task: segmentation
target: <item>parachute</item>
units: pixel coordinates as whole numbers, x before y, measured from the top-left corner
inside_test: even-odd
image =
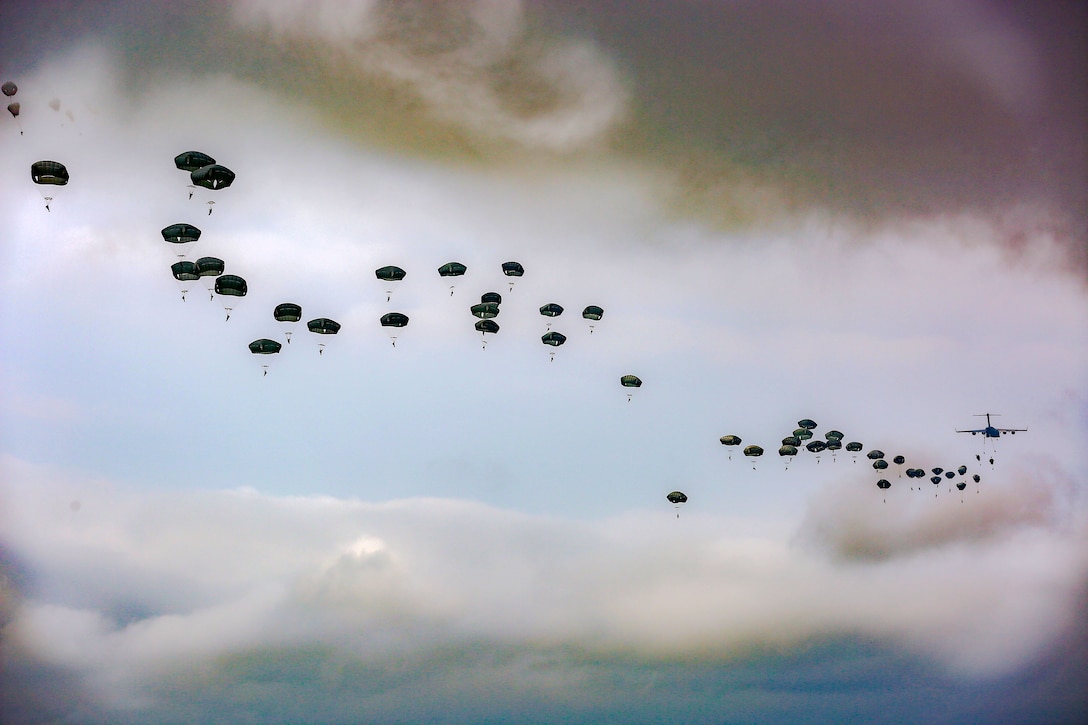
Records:
[[[212,190],[217,190],[229,187],[235,179],[235,173],[228,168],[221,165],[212,163],[190,172],[190,176],[193,183],[198,186]]]
[[[743,449],[744,455],[752,460],[753,466],[753,470],[755,470],[755,459],[763,455],[764,449],[757,445],[749,445]]]
[[[883,470],[888,469],[889,465],[887,461],[883,459],[878,459],[873,461],[873,468],[877,470]]]
[[[782,457],[792,457],[797,455],[798,451],[797,447],[793,445],[782,445],[777,452]],[[787,460],[785,468],[788,470],[789,460]]]
[[[495,303],[480,303],[471,307],[470,310],[473,315],[481,319],[489,319],[495,317],[499,314],[499,305]]]
[[[386,283],[387,301],[390,301],[393,290],[394,284],[402,280],[406,277],[406,271],[398,267],[390,265],[375,270],[375,274],[378,279]]]
[[[182,223],[178,223],[167,226],[160,231],[164,241],[176,245],[176,253],[179,258],[184,258],[192,244],[199,240],[201,234],[201,230],[190,224]]]
[[[523,276],[524,272],[524,267],[518,262],[512,261],[502,263],[502,268],[503,274],[509,277],[515,278]],[[511,280],[509,284],[509,289],[512,290],[514,285],[514,280]]]
[[[791,445],[797,447],[801,446],[802,444],[801,440],[797,437],[792,435],[783,438],[781,442],[782,445]]]
[[[493,304],[498,305],[502,303],[502,298],[500,294],[496,292],[489,292],[482,294],[480,300],[482,304]]]
[[[297,323],[301,320],[302,312],[302,307],[294,303],[281,303],[274,308],[273,315],[275,320],[279,322],[288,323],[291,328],[284,334],[289,345],[290,344],[291,336]]]
[[[899,465],[903,464],[905,461],[905,457],[901,455],[897,455],[893,458],[893,462]]]
[[[603,317],[604,311],[600,306],[590,305],[585,307],[582,313],[582,317],[590,321],[589,328],[591,334],[593,334],[594,328],[594,322],[600,321]]]
[[[556,348],[564,344],[566,340],[566,336],[561,333],[554,331],[549,331],[544,334],[541,339],[543,344]],[[555,352],[553,349],[550,353],[550,361],[554,361]]]
[[[195,262],[185,260],[174,263],[171,267],[171,270],[174,277],[180,284],[182,301],[185,301],[188,290],[187,282],[200,279],[199,270]]]
[[[397,312],[392,312],[384,315],[380,318],[380,322],[383,327],[391,328],[391,338],[393,347],[395,347],[397,337],[396,330],[407,326],[409,320],[408,316]]]
[[[34,162],[31,166],[31,177],[35,184],[62,186],[67,185],[70,179],[68,171],[64,165],[58,162],[47,160]],[[51,211],[50,206],[53,197],[43,194],[47,211]]]
[[[216,278],[214,289],[215,293],[225,297],[243,298],[248,292],[246,281],[242,277],[235,275],[221,275]],[[229,321],[230,315],[236,303],[224,301],[224,308],[226,312],[226,320]]]
[[[827,448],[827,444],[823,441],[816,439],[817,440],[812,440],[805,446],[807,450],[815,454],[818,463],[820,459],[818,454]]]
[[[812,431],[810,429],[802,428],[798,428],[793,431],[792,435],[797,438],[803,441],[811,439],[813,435]]]
[[[311,320],[307,323],[307,327],[310,332],[320,335],[335,335],[340,331],[341,327],[340,323],[328,318],[316,318]],[[318,349],[319,355],[322,355],[325,347],[324,343],[318,342]],[[301,307],[299,311],[301,314]]]
[[[816,428],[817,424],[813,420],[809,419],[803,419],[797,422],[798,427],[808,430],[812,430]]]
[[[209,299],[214,299],[214,279],[223,274],[225,267],[224,261],[218,258],[210,257],[197,258],[196,265],[200,276],[209,292]]]
[[[885,455],[884,452],[877,449],[873,449],[867,454],[867,458],[871,460],[883,459]]]
[[[267,355],[279,353],[282,347],[279,342],[265,338],[252,341],[249,345],[251,353],[259,355]],[[266,363],[262,363],[263,375],[267,375],[269,365]]]
[[[863,445],[859,442],[853,441],[847,443],[845,447],[847,451],[854,452],[859,452],[863,449]]]
[[[669,502],[673,504],[677,511],[676,517],[679,518],[679,506],[687,502],[688,498],[682,491],[671,491],[666,497]]]
[[[635,389],[641,387],[642,383],[641,379],[632,374],[621,375],[620,382],[623,387]],[[627,395],[628,402],[632,401],[633,393],[629,392]]]
[[[0,91],[2,91],[4,95],[9,97],[14,96],[17,92],[17,85],[12,81],[8,81],[3,83],[0,87]]]
[[[215,159],[204,153],[197,151],[188,151],[182,153],[175,157],[174,161],[177,168],[184,171],[193,172],[216,163]]]
[[[877,483],[878,488],[885,491],[891,487],[891,483],[885,479],[880,479]],[[886,503],[886,497],[882,500]]]
[[[560,316],[563,312],[563,307],[555,303],[547,303],[539,308],[540,315],[552,318]],[[548,322],[546,327],[550,330],[552,322]]]
[[[844,438],[844,434],[839,431],[835,430],[830,430],[825,433],[825,438],[829,441],[835,440],[840,441]]]
[[[475,329],[483,334],[483,348],[486,349],[486,333],[497,333],[500,329],[498,324],[491,319],[481,319],[475,323]]]
[[[19,118],[21,106],[19,102],[12,102],[7,105],[7,110],[15,120],[19,129],[20,135],[24,135]]]
[[[730,451],[728,457],[731,461],[731,448],[742,444],[742,439],[738,436],[729,434],[731,435],[723,435],[719,440],[722,445],[729,447]]]
[[[437,269],[441,277],[457,277],[462,276],[467,272],[467,266],[459,262],[448,262]],[[450,295],[453,295],[455,284],[450,284]]]
[[[966,475],[968,468],[964,465],[962,465],[958,467],[957,472],[959,475]]]

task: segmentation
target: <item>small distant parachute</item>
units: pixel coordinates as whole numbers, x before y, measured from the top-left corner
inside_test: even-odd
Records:
[[[962,491],[966,488],[967,484],[966,482],[962,481],[956,483],[956,488],[961,491]]]
[[[191,173],[205,167],[213,165],[216,163],[215,159],[208,155],[198,151],[187,151],[176,156],[174,160],[177,168]]]
[[[957,472],[960,475],[966,475],[968,469],[967,469],[966,465],[962,465],[958,467]]]
[[[979,483],[982,477],[978,474],[973,474],[972,479],[975,483]]]
[[[796,456],[798,452],[798,447],[791,445],[782,445],[777,452],[782,457],[791,457]],[[786,468],[788,471],[789,462],[787,459]]]
[[[498,332],[500,328],[498,324],[491,319],[481,319],[475,323],[475,329],[483,334],[483,348],[486,349],[486,334],[490,333],[494,334]]]
[[[392,312],[384,315],[380,318],[381,325],[386,328],[391,328],[390,333],[393,347],[395,347],[397,337],[396,330],[407,326],[409,322],[408,316],[402,313],[396,312]]]
[[[20,135],[24,135],[19,118],[21,106],[19,102],[12,102],[7,105],[7,110],[15,120],[19,129]]]
[[[312,333],[322,335],[337,335],[341,328],[340,323],[328,318],[316,318],[311,320],[307,324],[308,330]],[[319,355],[322,355],[325,347],[325,343],[318,343],[318,348]]]
[[[813,434],[810,429],[802,428],[798,428],[793,431],[792,435],[802,441],[808,440],[812,438]]]
[[[483,302],[473,306],[469,309],[473,315],[481,319],[489,319],[495,317],[499,314],[499,306],[497,303],[487,302]]]
[[[883,459],[878,459],[873,461],[873,468],[877,470],[883,470],[888,469],[889,465],[887,461]]]
[[[563,313],[564,309],[561,305],[554,303],[549,303],[540,307],[539,311],[542,316],[552,318],[560,316]],[[548,322],[547,327],[549,330],[552,323]]]
[[[623,387],[628,388],[636,389],[641,387],[642,383],[641,379],[635,375],[631,374],[621,375],[620,382]],[[630,402],[633,396],[632,392],[627,393],[628,402]]]
[[[898,465],[902,465],[905,461],[905,457],[901,455],[897,455],[893,458],[893,462]]]
[[[463,263],[457,262],[448,262],[438,268],[438,272],[441,277],[459,277],[464,275],[468,269]],[[450,288],[450,295],[453,295],[455,285],[451,283]]]
[[[846,450],[850,452],[860,452],[863,448],[863,444],[857,441],[848,442],[845,446]]]
[[[68,170],[62,163],[48,160],[34,162],[31,166],[31,177],[35,184],[62,186],[67,185],[70,179]],[[46,204],[47,211],[51,211],[50,206],[53,197],[42,193]]]
[[[834,452],[839,450],[843,447],[840,439],[832,438],[827,440],[826,445],[826,449]]]
[[[229,187],[235,179],[235,173],[228,168],[218,164],[212,163],[190,172],[190,176],[191,180],[194,185],[212,190],[217,190]]]
[[[802,445],[801,441],[798,437],[794,436],[788,436],[782,439],[781,444],[785,446],[786,445],[798,447]]]
[[[594,323],[602,319],[604,312],[603,308],[595,305],[590,305],[585,307],[582,313],[583,318],[590,321],[589,327],[590,331],[590,334],[593,334],[594,328]]]
[[[808,430],[812,430],[816,428],[817,424],[813,420],[809,419],[803,419],[797,422],[798,427],[804,429]]]
[[[248,290],[246,281],[242,277],[235,275],[221,275],[216,278],[214,289],[215,293],[226,298],[230,297],[237,298],[242,298],[247,294]],[[229,321],[230,315],[236,303],[224,301],[224,308],[226,312],[226,320]]]
[[[201,230],[191,224],[181,223],[168,225],[160,231],[164,241],[175,245],[176,253],[179,258],[185,257],[189,248],[201,237]]]
[[[284,334],[289,345],[290,343],[292,334],[297,323],[301,320],[302,312],[302,307],[295,303],[281,303],[274,308],[273,315],[275,320],[279,322],[288,323],[291,328]]]
[[[819,462],[819,453],[820,453],[827,448],[827,444],[823,441],[816,439],[817,440],[812,440],[804,447],[810,452],[816,454],[817,462]]]
[[[387,301],[390,301],[395,283],[399,282],[406,277],[406,271],[399,267],[390,265],[375,270],[375,274],[377,279],[386,283]]]
[[[502,300],[501,294],[494,292],[488,292],[481,295],[480,302],[483,304],[493,304],[497,305],[501,304]]]
[[[937,475],[935,475],[930,478],[931,482],[935,485],[939,485],[942,481],[942,480],[941,476]]]
[[[748,445],[743,450],[744,455],[752,460],[753,464],[753,469],[755,469],[755,459],[763,455],[764,449],[757,445]]]
[[[543,344],[556,348],[564,344],[566,340],[566,336],[561,333],[554,331],[548,331],[541,338]],[[554,361],[555,350],[550,351],[550,361]]]
[[[196,259],[196,265],[199,273],[209,294],[210,299],[214,299],[214,279],[222,275],[225,269],[225,264],[223,260],[215,257],[206,256]]]
[[[252,341],[249,345],[251,353],[259,355],[267,355],[279,353],[282,347],[279,342],[265,338]],[[269,365],[266,363],[262,363],[263,375],[267,375]]]
[[[502,270],[504,275],[513,278],[521,277],[524,273],[524,267],[518,262],[512,261],[502,263]],[[514,280],[511,280],[509,284],[509,289],[512,290],[514,285]]]
[[[944,475],[947,479],[951,479],[955,477],[956,473],[956,472],[952,470],[947,470]]]
[[[200,279],[199,270],[195,262],[184,260],[175,263],[171,266],[171,270],[174,277],[180,284],[182,301],[185,301],[188,290],[187,282],[198,280]]]
[[[884,452],[878,449],[874,449],[867,453],[867,458],[874,460],[883,459],[885,456]]]
[[[676,517],[679,518],[679,506],[687,502],[688,498],[682,491],[671,491],[666,497],[669,502],[673,504],[677,511]]]
[[[742,440],[739,436],[733,435],[725,435],[720,438],[720,443],[725,446],[729,447],[730,451],[727,459],[731,460],[731,448],[742,444]]]
[[[943,473],[944,469],[940,467],[935,467],[930,471],[935,475],[939,475]]]
[[[825,438],[829,441],[835,440],[840,441],[844,438],[844,434],[837,430],[830,430],[825,433]]]
[[[18,89],[16,84],[12,81],[8,81],[3,83],[0,87],[0,91],[2,91],[4,95],[10,97],[16,94]]]
[[[878,488],[885,490],[891,487],[891,483],[885,479],[880,479],[877,483]]]

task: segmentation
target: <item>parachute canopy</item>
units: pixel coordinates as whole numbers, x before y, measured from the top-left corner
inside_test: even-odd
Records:
[[[499,315],[499,307],[497,303],[488,303],[482,303],[472,306],[470,310],[474,316],[483,319],[489,319]]]
[[[962,465],[958,467],[957,472],[959,475],[966,475],[967,471],[967,467],[964,465]]]
[[[341,328],[340,323],[328,318],[316,318],[307,322],[307,327],[310,332],[324,335],[337,334]]]
[[[792,456],[797,455],[798,451],[797,447],[792,445],[783,445],[779,448],[778,452],[780,456]]]
[[[810,430],[814,429],[818,426],[813,420],[809,419],[803,419],[797,422],[798,427],[803,429]]]
[[[406,271],[396,266],[389,265],[375,270],[375,272],[377,279],[385,281],[401,281],[406,275]]]
[[[843,433],[837,430],[830,430],[825,433],[825,438],[829,441],[833,440],[837,440],[841,441],[844,437]]]
[[[886,469],[890,466],[887,461],[883,459],[876,459],[872,464],[874,469],[878,470],[882,470]]]
[[[591,320],[598,321],[603,317],[604,312],[602,308],[594,305],[590,305],[585,308],[582,313],[583,318]]]
[[[201,230],[191,224],[181,223],[170,225],[162,229],[161,232],[164,241],[177,244],[184,244],[197,241],[201,235]]]
[[[899,465],[903,464],[905,461],[905,457],[901,455],[898,455],[893,458],[893,462]]]
[[[620,382],[623,387],[637,388],[641,387],[642,383],[641,379],[634,375],[628,374],[620,377]]]
[[[762,456],[764,452],[763,448],[757,445],[750,445],[745,447],[743,451],[744,455],[752,457],[757,457]]]
[[[235,275],[223,275],[216,278],[214,289],[216,294],[240,297],[247,295],[247,283],[242,277]]]
[[[863,445],[859,442],[853,441],[847,443],[845,447],[847,451],[854,452],[859,452],[863,449]]]
[[[250,352],[254,354],[270,354],[279,353],[282,347],[279,342],[265,338],[252,341],[249,345]]]
[[[213,163],[195,170],[191,171],[190,176],[192,181],[195,185],[214,190],[225,188],[230,186],[235,179],[235,175],[233,171],[224,166]]]
[[[816,439],[818,440],[812,440],[806,445],[806,449],[811,452],[816,453],[821,452],[827,448],[827,444],[823,441]]]
[[[69,181],[69,175],[68,171],[64,165],[58,162],[47,160],[34,162],[31,166],[31,174],[33,182],[38,184],[61,185],[66,185]]]
[[[9,97],[15,95],[18,89],[16,84],[12,81],[8,81],[3,83],[0,87],[4,95]]]
[[[197,151],[185,151],[174,158],[176,167],[180,170],[192,172],[196,171],[204,167],[215,164],[215,159],[204,153]]]
[[[302,313],[302,307],[294,303],[281,303],[274,308],[274,319],[281,322],[297,322],[301,319]]]
[[[196,266],[201,277],[212,276],[218,276],[222,274],[225,268],[225,262],[221,259],[209,256],[196,259]]]
[[[383,327],[393,327],[400,328],[404,327],[408,324],[409,320],[408,316],[402,313],[392,312],[384,315],[380,318],[380,322]]]
[[[541,315],[551,317],[556,317],[562,314],[563,310],[563,307],[555,303],[549,303],[540,307],[539,311]]]
[[[832,438],[826,441],[826,446],[827,450],[836,451],[841,449],[842,445],[841,440]]]
[[[788,436],[783,438],[781,444],[784,446],[801,446],[801,440],[795,436]]]
[[[565,343],[567,337],[561,333],[553,331],[551,331],[544,334],[541,339],[542,339],[543,344],[557,347]]]
[[[883,459],[885,455],[883,452],[878,449],[874,449],[867,453],[867,457],[872,460]]]
[[[480,319],[475,325],[476,330],[482,333],[497,333],[500,328],[498,324],[491,319]]]
[[[720,438],[721,445],[734,446],[738,445],[742,443],[742,439],[738,436],[734,435],[725,435]]]
[[[502,263],[502,270],[505,276],[520,277],[524,275],[524,267],[518,262],[512,261]]]
[[[957,489],[961,491],[965,489],[967,484],[963,481],[961,481],[956,483],[956,485]]]
[[[192,281],[200,278],[199,270],[195,262],[187,261],[180,261],[171,265],[171,270],[175,278],[179,281]]]
[[[21,106],[19,102],[13,102],[7,105],[7,109],[13,117],[18,117],[20,113]]]
[[[502,303],[502,298],[500,294],[496,292],[488,292],[481,295],[481,304],[493,304],[498,305]]]
[[[803,428],[798,428],[794,430],[792,435],[803,441],[812,438],[813,434],[811,430]]]
[[[688,498],[683,492],[679,491],[671,491],[666,497],[669,502],[675,504],[681,504],[687,502]]]
[[[467,272],[467,266],[459,262],[448,262],[437,269],[441,277],[461,276]]]
[[[890,488],[891,484],[888,480],[884,479],[880,479],[877,483],[878,488],[883,489],[881,490]]]

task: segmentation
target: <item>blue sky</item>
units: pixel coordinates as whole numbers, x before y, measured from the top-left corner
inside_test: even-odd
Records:
[[[872,10],[841,4],[468,3],[282,2],[4,6],[0,73],[19,84],[20,119],[1,118],[0,212],[7,221],[0,268],[0,598],[5,718],[18,722],[448,721],[641,722],[1077,722],[1085,719],[1086,465],[1086,169],[1082,7],[978,2],[895,4]],[[802,417],[924,468],[966,465],[983,480],[962,492],[873,470],[865,458],[801,455],[787,468],[774,451]],[[159,229],[181,221],[204,231],[189,257],[217,255],[250,289],[231,316],[196,283],[183,301]],[[288,300],[344,326],[323,351],[302,327],[264,371],[245,346],[258,337],[285,339],[271,309]],[[184,150],[206,151],[238,174],[230,189],[193,194],[172,159]],[[483,347],[467,308],[488,290],[502,293],[501,330]],[[957,433],[987,410],[1026,432],[991,445]],[[26,170],[40,158],[65,162],[72,179],[46,202]],[[564,305],[553,327],[569,337],[550,362],[540,304]],[[755,466],[717,441],[729,432],[768,449]],[[388,299],[373,270],[391,263],[409,272]],[[389,310],[411,317],[394,347],[377,320]],[[452,259],[469,267],[452,292],[435,270]],[[511,290],[499,266],[511,259],[527,269]],[[630,372],[645,381],[629,403],[618,377]],[[606,312],[591,334],[579,311],[593,303]],[[690,496],[678,512],[664,497],[675,488]]]

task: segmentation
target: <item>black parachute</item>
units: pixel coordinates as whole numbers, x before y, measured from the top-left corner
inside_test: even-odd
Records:
[[[464,275],[468,269],[463,263],[457,262],[448,262],[438,268],[438,272],[441,277],[459,277]],[[451,282],[450,287],[450,296],[454,294],[455,285]]]
[[[501,304],[502,300],[501,294],[494,292],[488,292],[481,295],[480,302],[483,304],[493,304],[497,305]]]
[[[541,336],[541,340],[543,344],[556,348],[564,344],[566,340],[566,336],[561,333],[554,331],[550,331]],[[554,361],[555,351],[553,350],[550,354],[550,361]]]
[[[251,353],[259,355],[267,355],[279,353],[282,347],[279,342],[265,338],[252,341],[249,345]],[[263,375],[267,375],[268,371],[268,363],[262,364],[263,371]]]
[[[184,260],[174,263],[171,267],[172,274],[176,280],[180,283],[182,300],[185,301],[189,286],[184,283],[191,281],[200,280],[199,270],[195,262]]]
[[[489,319],[495,317],[499,314],[499,304],[490,302],[485,303],[481,303],[473,306],[469,309],[473,315],[481,319]]]
[[[812,440],[806,444],[805,448],[809,451],[815,453],[819,453],[827,448],[826,442],[816,439],[818,440]]]
[[[406,277],[406,271],[399,267],[390,265],[375,269],[376,278],[386,283],[387,301],[390,301],[394,284],[402,280]]]
[[[397,336],[395,330],[407,326],[409,322],[408,316],[402,313],[396,312],[392,312],[384,314],[380,319],[380,324],[386,328],[392,328],[390,336],[393,347],[395,347]]]
[[[688,498],[683,492],[677,491],[671,491],[666,497],[669,502],[676,504],[684,503],[687,502]]]
[[[164,241],[176,245],[176,253],[178,257],[184,257],[189,247],[199,239],[201,235],[201,230],[193,225],[185,223],[178,223],[167,226],[160,231]]]
[[[845,446],[846,450],[852,452],[860,452],[863,448],[863,444],[859,442],[855,441],[850,441]]]
[[[316,334],[329,335],[337,335],[341,328],[340,323],[328,318],[316,318],[311,320],[306,324],[309,331]]]
[[[480,319],[475,324],[475,329],[483,334],[483,348],[486,349],[486,334],[490,333],[494,334],[499,331],[500,327],[493,319]]]
[[[274,319],[281,322],[296,322],[300,321],[302,314],[302,307],[294,303],[281,303],[274,308]]]
[[[222,274],[225,268],[224,260],[214,257],[207,256],[196,259],[196,264],[201,277],[215,276],[216,277]]]
[[[642,383],[641,379],[632,374],[622,375],[620,379],[621,386],[632,388],[637,388],[641,387]]]
[[[177,168],[184,171],[193,172],[216,163],[215,159],[208,155],[198,151],[186,151],[175,157],[174,161]]]
[[[893,458],[893,462],[898,465],[905,463],[905,457],[901,455],[897,455]]]
[[[243,297],[247,294],[248,290],[246,281],[242,277],[235,275],[223,275],[216,277],[214,292],[222,296],[239,298]],[[231,303],[225,303],[224,308],[226,312],[226,320],[229,320],[233,305],[227,306]]]
[[[67,168],[59,162],[47,160],[34,162],[31,166],[31,176],[34,183],[41,185],[48,185],[63,186],[69,183],[70,177]],[[46,206],[47,211],[50,211],[50,203],[53,197],[45,196]]]
[[[524,273],[524,267],[518,262],[512,261],[502,263],[502,270],[504,275],[512,277],[521,277]]]
[[[878,459],[873,461],[873,468],[877,470],[883,470],[888,469],[889,465],[887,461],[883,459]]]
[[[878,449],[874,449],[867,453],[867,458],[874,460],[883,459],[885,455],[883,452]]]
[[[802,441],[808,440],[812,438],[813,434],[810,429],[802,428],[798,428],[793,431],[792,435]]]
[[[549,303],[540,307],[539,311],[542,316],[550,317],[554,318],[559,316],[563,313],[564,309],[561,305],[554,303]]]
[[[602,308],[594,305],[585,307],[582,313],[583,318],[595,321],[598,321],[602,319],[604,312]]]
[[[795,436],[787,436],[782,439],[781,444],[784,445],[789,445],[797,447],[801,446],[802,444],[801,440]]]
[[[213,163],[189,172],[191,180],[194,185],[213,190],[217,190],[229,187],[235,179],[235,173],[228,168],[218,164]]]
[[[828,441],[835,440],[840,441],[844,438],[844,434],[837,430],[830,430],[825,433],[825,437]]]
[[[816,428],[817,424],[813,420],[809,419],[803,419],[797,422],[798,427],[804,429],[808,430],[812,430]]]
[[[878,488],[885,490],[891,487],[891,483],[885,479],[880,479],[877,483]]]

